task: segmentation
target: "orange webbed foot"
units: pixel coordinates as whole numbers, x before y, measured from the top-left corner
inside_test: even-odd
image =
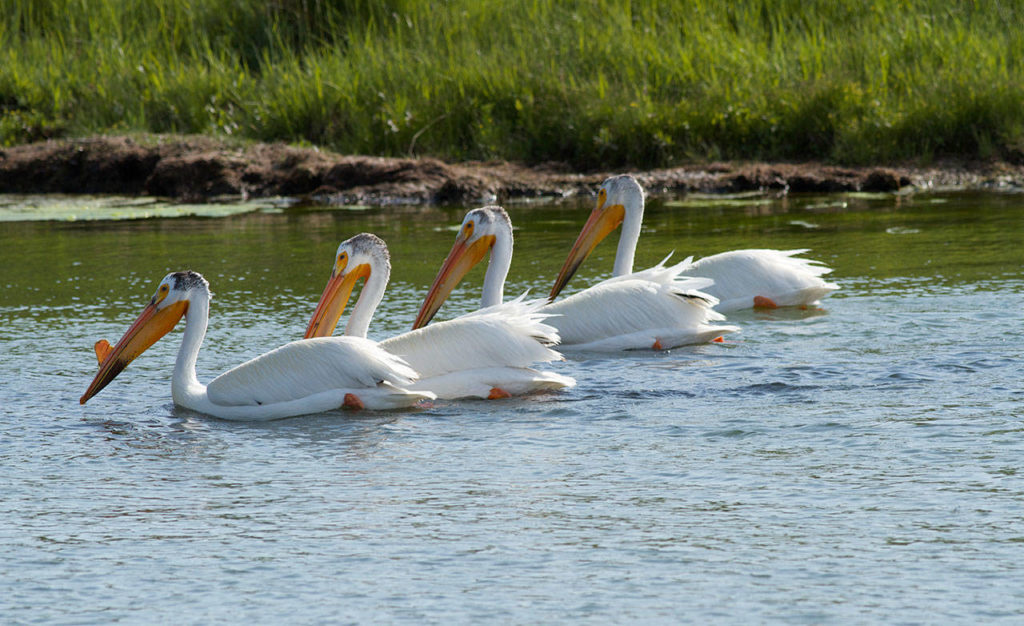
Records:
[[[761,296],[754,296],[754,308],[766,308],[773,309],[778,308],[778,305],[771,299],[767,297]]]
[[[346,393],[344,397],[343,408],[354,410],[360,410],[366,408],[359,397],[351,393]]]
[[[493,387],[488,395],[488,399],[493,400],[497,399],[508,398],[512,395],[507,391],[499,387]]]
[[[664,350],[664,348],[659,339],[656,339],[651,348],[653,350]]]

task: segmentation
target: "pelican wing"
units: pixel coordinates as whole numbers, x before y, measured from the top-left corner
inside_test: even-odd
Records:
[[[709,287],[712,281],[702,278],[683,277],[679,274],[690,265],[688,260],[669,267],[660,264],[647,270],[609,279],[546,307],[545,312],[559,316],[551,318],[550,323],[558,328],[564,346],[592,350],[650,349],[657,342],[664,348],[691,343],[703,343],[723,334],[739,330],[733,326],[717,326],[710,323],[723,320],[724,316],[712,309],[717,300],[701,290]]]
[[[525,301],[525,294],[511,301],[475,311],[451,320],[434,323],[383,341],[379,345],[390,353],[400,356],[424,378],[441,376],[447,373],[490,368],[523,368],[535,363],[561,360],[563,356],[549,347],[559,342],[558,330],[544,320],[549,317],[544,311],[544,300]]]
[[[573,378],[548,371],[540,371],[524,367],[490,367],[472,370],[462,370],[421,379],[413,384],[409,389],[428,391],[443,399],[455,399],[473,397],[483,399],[491,397],[492,390],[498,388],[514,396],[546,390],[550,391],[575,386],[576,382]]]
[[[833,270],[818,261],[794,256],[808,251],[804,249],[792,250],[747,249],[726,252],[704,258],[684,268],[684,274],[712,279],[715,283],[705,291],[721,300],[715,310],[725,312],[752,307],[756,296],[769,298],[780,306],[794,306],[814,303],[839,287],[835,284],[827,282],[820,277]]]
[[[209,400],[218,405],[243,406],[275,404],[306,398],[328,391],[340,389],[373,389],[384,383],[399,387],[410,385],[418,376],[402,359],[390,354],[369,339],[350,337],[330,337],[301,340],[289,343],[244,363],[215,378],[207,387]]]

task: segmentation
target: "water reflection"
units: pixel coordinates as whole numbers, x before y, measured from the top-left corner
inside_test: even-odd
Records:
[[[307,298],[318,291],[338,242],[360,231],[373,231],[387,240],[394,261],[395,292],[427,283],[452,242],[444,233],[460,222],[463,208],[386,208],[355,213],[296,207],[279,214],[251,213],[219,219],[182,219],[92,223],[38,222],[3,223],[0,230],[5,242],[0,257],[5,268],[0,306],[33,305],[59,306],[102,293],[105,302],[125,301],[168,272],[192,267],[209,278],[220,297],[241,292],[265,305],[283,292]],[[908,276],[908,264],[928,263],[917,272],[932,277],[937,271],[959,274],[967,282],[986,266],[994,270],[1012,246],[1022,223],[1015,196],[990,198],[979,208],[973,195],[962,194],[943,197],[940,205],[933,197],[791,198],[734,199],[735,206],[706,206],[700,202],[651,200],[636,266],[649,266],[674,249],[678,255],[705,255],[740,247],[812,248],[814,255],[837,267],[837,276]],[[547,287],[589,208],[586,204],[550,206],[509,206],[517,230],[516,254],[509,280],[514,289]],[[606,274],[614,248],[610,243],[595,250],[596,260],[580,269],[588,280]]]

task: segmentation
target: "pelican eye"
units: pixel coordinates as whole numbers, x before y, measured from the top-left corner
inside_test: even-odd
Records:
[[[471,236],[474,230],[474,222],[470,221],[465,224],[463,229],[463,233],[467,238]]]
[[[339,270],[344,269],[347,265],[348,260],[348,256],[347,252],[342,252],[338,255],[337,262],[337,266]]]
[[[598,198],[599,202],[603,204],[606,201],[607,197],[607,191],[603,188],[602,187],[599,191]]]

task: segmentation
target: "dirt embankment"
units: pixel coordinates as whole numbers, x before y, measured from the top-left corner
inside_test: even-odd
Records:
[[[502,162],[474,162],[451,164],[434,159],[384,158],[340,155],[309,148],[298,148],[277,144],[257,144],[240,147],[204,137],[151,137],[139,141],[126,137],[102,137],[87,139],[52,141],[0,149],[0,193],[77,193],[163,196],[192,202],[225,196],[263,197],[286,196],[338,204],[445,203],[478,203],[550,196],[588,195],[611,172],[575,173],[558,164],[528,167]],[[738,192],[762,190],[797,192],[894,191],[909,184],[920,188],[955,186],[1024,187],[1024,165],[946,163],[930,167],[840,167],[811,163],[715,163],[632,173],[652,192]]]

